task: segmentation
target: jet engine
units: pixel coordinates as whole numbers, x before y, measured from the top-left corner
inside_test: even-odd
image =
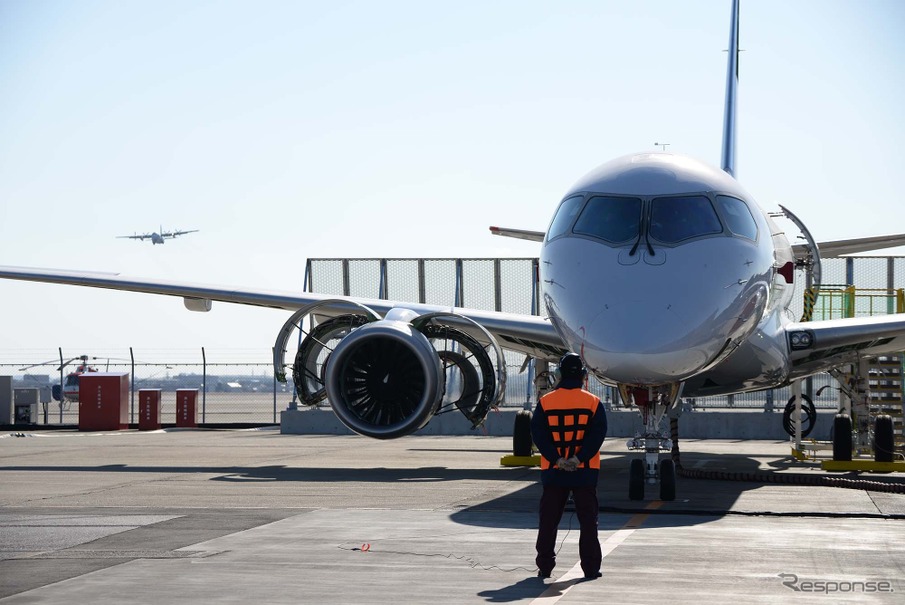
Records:
[[[329,318],[311,328],[300,343],[293,366],[293,377],[300,404],[314,405],[326,399],[341,422],[356,433],[379,439],[392,439],[410,434],[424,427],[435,415],[458,410],[476,427],[481,425],[490,409],[502,399],[505,383],[505,368],[502,352],[492,335],[470,319],[447,312],[420,315],[408,309],[394,307],[383,319],[367,314],[352,313]],[[285,343],[285,329],[278,340],[278,346]]]
[[[445,374],[439,356],[425,336],[406,323],[382,320],[362,326],[341,340],[328,359],[325,369],[325,384],[326,394],[334,412],[344,424],[356,432],[377,438],[389,439],[407,435],[425,426],[438,410],[445,388]]]

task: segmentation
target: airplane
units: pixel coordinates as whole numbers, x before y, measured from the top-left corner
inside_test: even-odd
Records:
[[[164,231],[161,226],[158,232],[140,234],[136,234],[129,236],[117,236],[117,238],[137,239],[143,241],[146,239],[150,239],[153,245],[160,244],[164,244],[166,239],[173,239],[181,235],[200,231],[198,230],[188,230]]]
[[[851,366],[856,378],[848,380],[852,414],[839,413],[834,422],[834,457],[852,456],[854,428],[861,439],[868,431],[865,358],[905,350],[905,317],[893,315],[819,321],[798,321],[789,310],[796,273],[804,270],[819,287],[821,254],[843,254],[905,245],[905,234],[817,243],[800,220],[785,207],[782,214],[799,227],[807,243],[793,245],[772,215],[762,209],[736,179],[736,107],[738,80],[738,0],[732,0],[720,167],[680,154],[662,151],[636,153],[615,158],[582,177],[558,202],[546,232],[491,227],[491,233],[540,241],[540,290],[546,317],[394,301],[140,279],[118,274],[0,266],[1,278],[110,289],[181,297],[189,311],[208,312],[214,301],[283,309],[291,312],[274,343],[274,372],[281,381],[291,367],[300,404],[313,405],[326,399],[339,419],[355,433],[379,439],[394,439],[416,432],[437,414],[456,408],[477,427],[504,395],[506,378],[503,350],[519,352],[540,377],[568,351],[579,352],[591,375],[618,389],[624,401],[638,408],[645,427],[628,445],[642,454],[630,464],[629,498],[643,499],[645,485],[658,485],[661,500],[675,499],[677,467],[667,453],[672,441],[662,422],[678,410],[680,398],[756,391],[799,384],[807,376]],[[516,417],[513,442],[525,442],[527,412]],[[292,364],[285,360],[290,337],[297,329],[300,343]]]

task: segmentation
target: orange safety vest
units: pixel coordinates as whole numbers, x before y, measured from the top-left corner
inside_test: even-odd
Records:
[[[545,415],[555,445],[560,457],[567,459],[579,453],[586,429],[599,404],[600,398],[582,389],[556,389],[541,398],[540,404]],[[600,469],[600,457],[594,455],[586,462],[581,464],[578,468]],[[541,469],[546,470],[555,464],[541,455]]]

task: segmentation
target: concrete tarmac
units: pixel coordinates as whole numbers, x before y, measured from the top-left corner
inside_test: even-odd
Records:
[[[809,477],[825,475],[816,462],[793,462],[788,441],[681,441],[683,466],[725,477],[732,472],[756,481],[680,478],[675,502],[659,502],[655,485],[641,502],[627,499],[629,454],[622,438],[604,443],[599,491],[601,507],[599,534],[604,554],[601,579],[584,582],[578,563],[578,522],[568,510],[560,523],[558,564],[551,579],[537,579],[534,563],[539,477],[537,468],[499,466],[501,457],[510,452],[512,438],[480,436],[418,436],[383,442],[355,436],[281,435],[277,427],[258,430],[196,430],[6,433],[0,437],[0,604],[211,603],[428,603],[432,605],[472,603],[803,603],[854,602],[901,603],[905,589],[905,495],[888,491],[803,485]],[[833,475],[902,486],[905,473]],[[785,477],[786,483],[762,482],[759,477]]]

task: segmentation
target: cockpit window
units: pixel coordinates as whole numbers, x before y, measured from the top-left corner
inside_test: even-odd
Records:
[[[620,243],[629,241],[638,237],[640,230],[642,201],[636,198],[596,196],[590,199],[581,213],[573,229],[575,233],[597,237],[611,243]]]
[[[546,237],[547,241],[559,236],[566,232],[581,208],[582,196],[579,195],[568,198],[562,202],[547,232]]]
[[[649,236],[664,243],[674,243],[700,236],[722,232],[722,227],[716,212],[708,198],[703,195],[656,198],[651,202]]]
[[[749,208],[743,201],[736,198],[722,195],[716,195],[716,202],[729,229],[732,233],[755,241],[757,237],[757,226]]]

